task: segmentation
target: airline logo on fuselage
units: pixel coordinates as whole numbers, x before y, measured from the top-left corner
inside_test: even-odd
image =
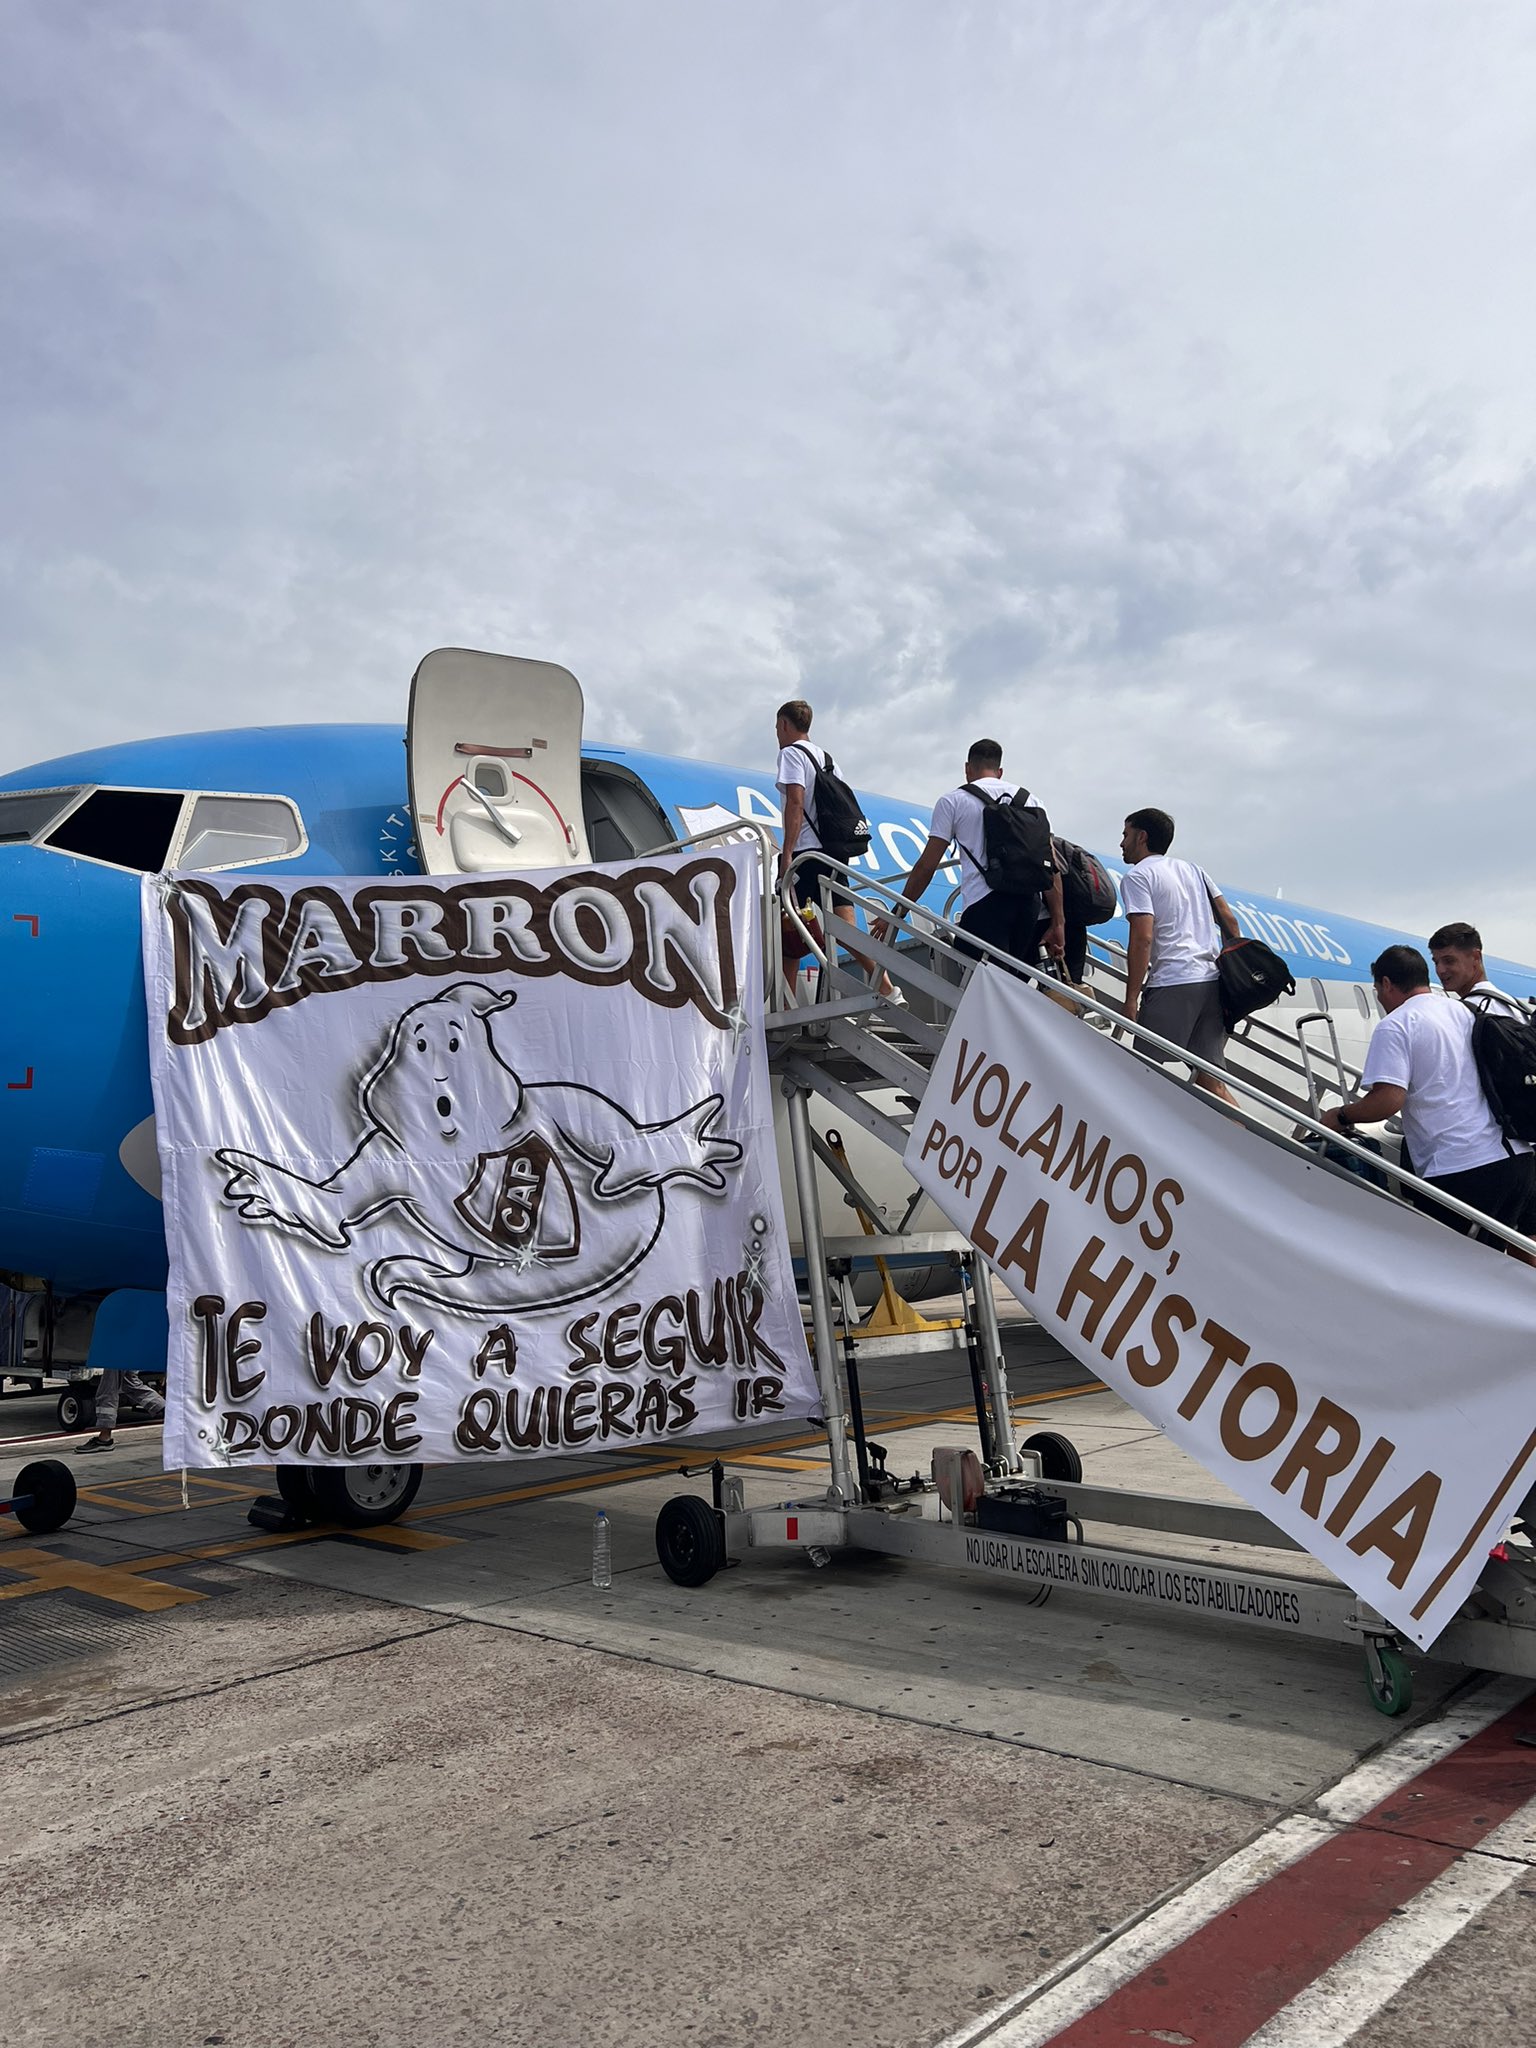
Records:
[[[1352,966],[1355,961],[1328,924],[1260,909],[1251,900],[1226,898],[1246,936],[1258,938],[1289,959],[1304,963],[1309,960],[1334,966]],[[879,818],[877,800],[865,803],[874,837],[880,841],[885,858],[873,849],[851,864],[879,875],[910,870],[930,837],[928,820],[916,812],[903,819]],[[782,809],[773,796],[750,784],[740,783],[736,790],[736,816],[761,823],[778,832],[782,826]],[[700,822],[689,826],[690,831],[702,831],[717,820],[724,826],[730,819],[723,805],[715,804],[706,812],[679,812],[686,821],[696,815]],[[953,865],[941,870],[946,891],[954,889],[959,870]],[[1099,855],[1117,883],[1124,869],[1121,862]]]

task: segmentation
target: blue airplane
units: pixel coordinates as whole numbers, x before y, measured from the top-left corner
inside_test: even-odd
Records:
[[[417,670],[409,738],[399,725],[311,725],[239,729],[150,739],[80,752],[0,775],[0,932],[6,1001],[0,1021],[0,1280],[49,1291],[61,1329],[73,1317],[72,1353],[87,1366],[164,1371],[166,1251],[155,1154],[140,946],[139,876],[171,868],[360,876],[626,859],[743,818],[780,824],[771,750],[757,766],[736,767],[582,743],[575,679],[547,664],[513,663],[533,680],[564,676],[571,690],[543,700],[537,739],[525,719],[497,726],[478,665],[508,659],[443,651]],[[1231,888],[1225,894],[1245,931],[1268,940],[1293,966],[1303,1006],[1338,1016],[1347,1044],[1362,1044],[1374,1011],[1367,964],[1385,945],[1418,936]],[[889,881],[909,870],[929,836],[926,809],[870,794],[868,872]],[[1489,972],[1511,994],[1536,998],[1536,969],[1495,960]],[[436,700],[420,689],[430,663],[463,664]],[[937,877],[925,901],[941,911],[959,879],[952,867]],[[1097,934],[1123,946],[1127,928],[1119,918]]]

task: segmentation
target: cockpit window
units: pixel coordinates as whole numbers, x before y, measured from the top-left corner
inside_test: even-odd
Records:
[[[0,794],[0,844],[15,844],[29,841],[45,830],[78,794],[78,787],[47,791]]]
[[[96,789],[50,835],[47,842],[53,849],[129,869],[152,872],[163,868],[184,802],[182,793],[128,789]]]
[[[290,857],[303,850],[304,836],[296,811],[288,800],[275,797],[235,795],[202,795],[195,800],[184,843],[177,860],[178,867],[202,870],[226,867],[241,867]]]

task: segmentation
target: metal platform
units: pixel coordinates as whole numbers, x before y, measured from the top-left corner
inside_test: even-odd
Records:
[[[860,934],[854,968],[806,937],[818,965],[808,997],[784,978],[771,932],[769,1048],[786,1097],[804,1244],[813,1347],[828,1436],[832,1480],[824,1495],[752,1509],[717,1464],[712,1504],[682,1495],[662,1509],[657,1536],[661,1564],[679,1584],[702,1585],[736,1552],[798,1550],[820,1565],[837,1549],[863,1550],[990,1577],[1026,1589],[1036,1600],[1056,1585],[1174,1616],[1206,1616],[1277,1633],[1362,1644],[1373,1701],[1387,1714],[1403,1712],[1413,1696],[1406,1646],[1389,1621],[1324,1570],[1287,1571],[1301,1547],[1254,1509],[1084,1484],[1073,1447],[1049,1431],[1018,1442],[986,1262],[963,1233],[878,1230],[856,1182],[812,1132],[807,1103],[814,1091],[890,1148],[904,1150],[914,1110],[978,952],[1012,973],[1020,966],[924,912],[901,944]],[[1299,1151],[1329,1172],[1347,1172],[1352,1154],[1374,1170],[1386,1201],[1427,1193],[1495,1238],[1525,1241],[1319,1122],[1328,1099],[1347,1100],[1360,1081],[1340,1055],[1336,1029],[1324,1014],[1300,1019],[1295,1037],[1253,1018],[1235,1032],[1226,1079],[1238,1094],[1237,1116],[1271,1143]],[[984,1484],[973,1508],[946,1513],[936,1477],[892,1480],[864,1427],[860,1380],[862,1366],[924,1350],[965,1352],[969,1358]],[[1536,1677],[1536,1551],[1491,1560],[1464,1612],[1433,1646],[1433,1655],[1494,1671]],[[965,1309],[959,1328],[890,1339],[863,1331],[848,1281],[858,1262],[952,1263]],[[1041,974],[1032,977],[1125,1043],[1128,1058],[1144,1045],[1196,1060],[1119,1015],[1112,993],[1124,970],[1108,948],[1095,947],[1095,988],[1065,993]],[[890,890],[854,870],[827,863],[819,928],[846,944],[833,912],[848,903],[872,921],[906,912]],[[814,1168],[819,1157],[867,1221],[862,1237],[825,1237]],[[1102,1543],[1088,1529],[1200,1539],[1238,1552],[1215,1563],[1151,1546]],[[1066,1519],[1073,1537],[988,1527],[1027,1481],[1043,1521]],[[879,995],[870,983],[881,969],[898,979],[906,1004]],[[1311,1047],[1301,1026],[1322,1022],[1331,1045]]]

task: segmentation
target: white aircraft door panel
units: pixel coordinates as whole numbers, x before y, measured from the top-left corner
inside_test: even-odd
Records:
[[[430,875],[560,866],[589,861],[581,794],[582,693],[575,675],[555,664],[464,649],[435,649],[422,660],[412,680],[408,728],[408,766],[411,808],[423,867]]]

